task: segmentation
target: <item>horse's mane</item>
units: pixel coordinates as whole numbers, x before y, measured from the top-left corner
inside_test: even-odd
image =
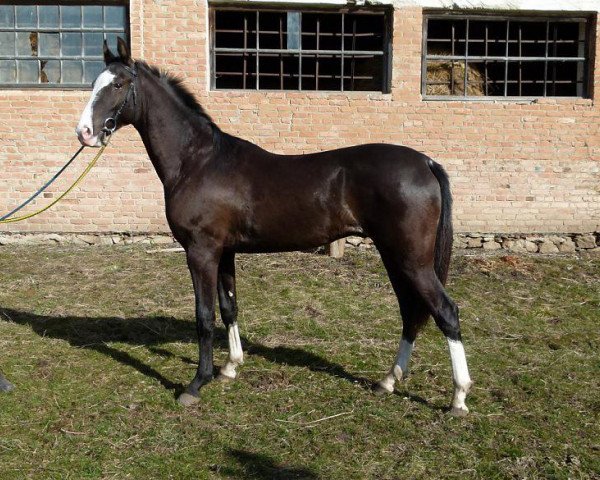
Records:
[[[150,65],[143,61],[136,61],[136,63],[144,67],[166,84],[181,101],[186,106],[195,113],[205,118],[211,125],[215,125],[211,117],[200,104],[194,95],[184,83],[184,79]]]

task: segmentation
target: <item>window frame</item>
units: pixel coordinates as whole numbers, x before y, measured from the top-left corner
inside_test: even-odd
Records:
[[[391,94],[392,65],[393,16],[393,9],[388,6],[372,6],[365,8],[349,8],[305,7],[301,5],[262,5],[253,7],[243,6],[222,6],[209,3],[209,90],[216,92],[237,92],[326,93],[333,94],[337,93],[368,94]],[[342,54],[342,60],[341,73],[344,67],[343,29],[342,33],[342,50],[303,50],[302,48],[285,50],[279,49],[260,49],[258,42],[255,48],[216,48],[216,25],[215,16],[217,11],[257,12],[257,22],[261,12],[273,12],[278,13],[299,12],[303,14],[349,14],[362,13],[366,15],[382,15],[384,24],[384,44],[381,52],[367,51],[352,51],[355,55],[377,53],[383,57],[382,66],[382,88],[377,90],[343,90],[343,78],[340,79],[341,88],[336,90],[301,89],[302,70],[299,70],[299,89],[260,89],[260,73],[257,65],[256,78],[256,88],[216,88],[216,54],[220,52],[255,52],[258,61],[260,53],[288,53],[297,54],[301,57],[304,52],[308,55],[329,54],[333,55]],[[299,36],[302,37],[302,29]],[[259,31],[257,26],[257,37]]]
[[[436,10],[425,10],[423,14],[422,47],[421,58],[421,96],[424,101],[465,101],[496,102],[507,101],[511,102],[526,101],[535,101],[541,99],[569,99],[573,100],[590,99],[593,92],[592,85],[593,68],[591,55],[593,50],[594,19],[592,13],[582,12],[542,12],[538,15],[530,13],[524,14],[514,13],[480,12],[474,13],[466,11],[452,12]],[[468,56],[468,26],[466,31],[465,40],[465,55],[428,55],[428,23],[430,19],[436,20],[453,19],[471,21],[506,21],[508,31],[511,21],[520,22],[547,22],[576,23],[583,23],[585,29],[584,52],[583,57],[520,57],[506,54],[501,56]],[[551,61],[566,61],[575,63],[579,62],[583,63],[582,85],[583,91],[581,95],[563,96],[547,94],[548,78],[547,65],[544,74],[544,95],[533,96],[529,95],[520,96],[506,95],[508,86],[507,74],[509,63],[519,61],[543,61],[547,64]],[[427,95],[427,61],[456,60],[465,62],[464,95]],[[504,84],[504,95],[467,95],[467,68],[469,61],[482,62],[486,60],[504,61],[505,65]],[[567,18],[565,13],[571,13]]]
[[[61,34],[75,32],[88,33],[115,33],[122,34],[127,44],[131,46],[131,35],[130,2],[119,0],[113,0],[85,2],[81,0],[77,2],[58,0],[41,0],[36,1],[14,0],[8,5],[15,6],[77,6],[81,7],[94,6],[111,7],[115,6],[124,8],[125,20],[123,30],[115,28],[86,28],[82,26],[76,27],[61,27],[56,28],[50,27],[20,27],[14,26],[10,31],[18,32],[57,33]],[[82,83],[26,83],[0,84],[0,91],[7,90],[92,90],[91,82],[85,82],[82,79]],[[11,57],[5,56],[0,56],[0,60],[23,60],[27,59],[36,60],[65,60],[82,61],[86,60],[103,61],[103,56],[87,56],[81,55],[64,57],[60,56],[52,56],[20,57],[16,55]]]

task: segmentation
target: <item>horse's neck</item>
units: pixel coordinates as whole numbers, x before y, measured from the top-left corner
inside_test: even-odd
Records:
[[[140,135],[159,177],[166,188],[176,183],[185,167],[186,161],[193,159],[195,163],[201,163],[202,159],[198,159],[194,152],[206,151],[206,144],[212,141],[212,136],[204,125],[183,104],[173,97],[173,93],[168,91],[169,87],[161,82],[157,77],[148,72],[144,72],[140,77],[142,84],[137,93],[140,103],[141,113],[134,124]]]

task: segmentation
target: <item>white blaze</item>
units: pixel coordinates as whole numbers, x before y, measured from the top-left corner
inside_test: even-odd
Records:
[[[80,118],[77,128],[78,133],[87,128],[92,132],[93,138],[97,137],[97,134],[94,135],[93,126],[93,106],[101,89],[110,84],[115,77],[115,75],[108,70],[106,70],[100,74],[95,81],[92,93],[90,98]]]

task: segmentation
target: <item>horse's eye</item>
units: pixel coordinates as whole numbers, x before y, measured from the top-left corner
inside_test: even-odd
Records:
[[[116,82],[113,84],[116,89],[121,89],[123,85],[121,84],[123,83]]]

